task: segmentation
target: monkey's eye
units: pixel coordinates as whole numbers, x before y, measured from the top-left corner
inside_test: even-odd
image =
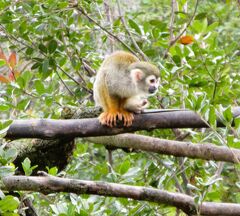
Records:
[[[150,83],[153,83],[151,84],[155,83],[155,79],[150,79]]]

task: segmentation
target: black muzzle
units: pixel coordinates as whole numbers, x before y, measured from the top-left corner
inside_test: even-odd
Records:
[[[150,94],[152,94],[158,89],[154,86],[150,86],[148,90]]]

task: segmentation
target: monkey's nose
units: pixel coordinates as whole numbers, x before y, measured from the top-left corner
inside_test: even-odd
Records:
[[[150,86],[148,91],[149,91],[150,94],[154,93],[157,89],[155,86]]]

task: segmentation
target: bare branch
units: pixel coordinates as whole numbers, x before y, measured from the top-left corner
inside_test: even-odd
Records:
[[[119,0],[117,0],[117,3],[119,15],[122,23],[133,44],[136,49],[141,56],[145,61],[149,61],[148,57],[145,55],[136,42],[128,28],[127,24],[126,23],[123,15],[122,14],[121,8]]]
[[[13,123],[8,130],[5,137],[10,139],[25,138],[33,138],[50,139],[63,138],[86,137],[96,136],[111,135],[142,130],[152,130],[158,128],[206,128],[210,126],[197,114],[193,111],[187,110],[154,110],[156,111],[147,110],[146,113],[136,115],[133,123],[131,127],[123,127],[122,122],[119,122],[118,126],[112,128],[105,126],[101,126],[97,118],[85,119],[72,119],[60,120],[42,119],[20,120],[14,120]],[[240,107],[236,107],[232,109],[234,118],[240,115]],[[218,122],[218,126],[223,126],[222,122]]]
[[[16,176],[9,176],[4,178],[3,179],[4,187],[3,185],[2,189],[10,191],[36,191],[47,194],[51,193],[60,192],[69,192],[79,194],[93,194],[103,196],[122,197],[137,200],[149,201],[161,204],[165,204],[173,206],[178,208],[188,214],[197,214],[197,209],[193,197],[184,194],[178,193],[169,192],[162,190],[152,188],[111,183],[93,181],[89,181],[72,179],[67,179],[51,176],[38,177]],[[240,215],[240,204],[226,203],[203,202],[199,209],[200,215],[221,215],[230,216]]]
[[[171,14],[170,25],[169,29],[170,33],[170,41],[172,41],[174,39],[173,28],[175,18],[176,4],[176,0],[171,0]]]
[[[140,135],[129,134],[120,134],[122,135],[111,136],[107,136],[87,138],[85,140],[100,144],[122,148],[131,148],[145,151],[152,152],[180,157],[198,158],[199,159],[220,161],[224,161],[236,163],[239,163],[240,157],[240,150],[221,146],[217,146],[213,144],[207,143],[201,144],[197,144],[189,142],[184,142],[161,139]]]
[[[195,3],[194,11],[191,17],[188,22],[179,34],[175,38],[170,41],[169,46],[165,52],[164,53],[164,58],[166,58],[168,54],[169,50],[180,38],[185,32],[187,29],[191,24],[196,14],[199,1],[200,0],[196,0],[196,5]]]
[[[135,53],[128,45],[115,35],[102,26],[95,20],[86,13],[81,7],[77,6],[73,7],[81,14],[83,14],[89,21],[93,23],[109,35],[119,42],[132,53],[135,55]]]

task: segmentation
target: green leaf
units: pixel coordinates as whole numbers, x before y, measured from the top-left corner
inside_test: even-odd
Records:
[[[154,26],[159,26],[164,22],[162,22],[158,19],[153,19],[155,20],[150,20],[149,23]]]
[[[6,104],[2,104],[1,106],[0,104],[0,111],[6,111],[10,109],[10,106]]]
[[[231,108],[231,106],[230,106],[226,109],[225,110],[223,113],[223,116],[226,121],[227,122],[231,123],[233,119]]]
[[[31,101],[29,98],[27,98],[22,100],[17,104],[17,108],[20,110],[23,110],[27,109],[27,108],[29,105]]]
[[[120,169],[120,174],[122,175],[126,173],[129,169],[131,164],[129,160],[126,160],[121,164]]]
[[[38,48],[39,46],[39,48],[43,53],[47,53],[47,49],[45,45],[41,44],[39,44]]]
[[[210,125],[214,128],[216,127],[216,122],[217,118],[216,117],[215,108],[211,105],[209,109],[209,116],[208,121]]]
[[[6,61],[2,59],[0,59],[0,67],[4,65],[6,65]]]
[[[42,64],[42,71],[43,73],[47,73],[48,71],[49,63],[49,59],[45,59]]]
[[[192,29],[196,31],[194,32],[201,33],[202,33],[206,31],[207,27],[207,20],[206,18],[202,20],[195,20],[192,25]]]
[[[7,177],[5,176],[13,175],[15,171],[15,168],[13,166],[9,166],[5,165],[9,162],[7,161],[3,158],[0,158],[0,163],[5,166],[0,166],[0,178]]]
[[[8,195],[1,200],[0,201],[0,212],[4,213],[9,212],[13,212],[13,211],[18,209],[20,203],[18,199],[17,198],[13,196]]]
[[[45,88],[43,84],[42,81],[38,80],[36,80],[35,83],[35,88],[38,94],[40,95],[45,93],[45,91],[46,93]]]
[[[47,166],[48,174],[55,176],[56,176],[58,172],[58,168],[57,167],[53,167],[49,169]]]
[[[31,68],[33,70],[40,67],[41,65],[42,64],[38,62],[34,64]]]
[[[227,143],[229,147],[234,147],[234,136],[232,135],[228,135],[227,138]]]
[[[56,41],[55,40],[51,40],[53,41],[50,41],[48,45],[48,49],[49,53],[52,53],[56,51],[54,50],[56,50],[58,45]]]
[[[234,117],[234,127],[238,129],[240,126],[240,117],[236,117],[235,119]]]
[[[175,63],[177,66],[181,66],[181,60],[180,56],[176,55],[175,54],[172,58]]]
[[[26,175],[30,175],[32,173],[30,172],[31,170],[30,171],[31,165],[31,160],[30,162],[29,158],[24,158],[26,159],[22,162],[22,166]]]
[[[196,15],[195,20],[199,20],[205,18],[206,18],[207,13],[205,12],[201,13],[200,13]]]
[[[216,28],[218,27],[219,23],[220,22],[215,22],[213,23],[208,26],[206,31],[208,32],[212,31]]]
[[[25,86],[26,88],[26,84],[30,81],[33,76],[33,72],[31,71],[25,71],[25,72],[21,74],[21,78],[23,78],[25,82],[24,88]]]
[[[129,22],[129,26],[134,29],[137,33],[141,34],[141,29],[140,29],[138,24],[134,21],[131,19],[129,19],[128,22]]]
[[[8,161],[9,162],[16,158],[17,154],[17,150],[14,148],[9,148],[11,149],[7,149],[5,152],[5,156]]]
[[[6,133],[8,129],[12,123],[14,121],[10,120],[1,120],[0,123],[0,135]]]
[[[33,170],[39,166],[36,165],[31,167],[31,162],[29,158],[25,158],[25,159],[22,163],[22,165],[25,175],[30,176],[31,175]]]
[[[28,47],[25,53],[27,54],[25,55],[32,55],[34,50],[33,49],[29,47],[29,49]]]
[[[16,81],[20,88],[23,89],[25,88],[26,84],[25,80],[24,80],[21,76],[17,78],[17,81]]]

